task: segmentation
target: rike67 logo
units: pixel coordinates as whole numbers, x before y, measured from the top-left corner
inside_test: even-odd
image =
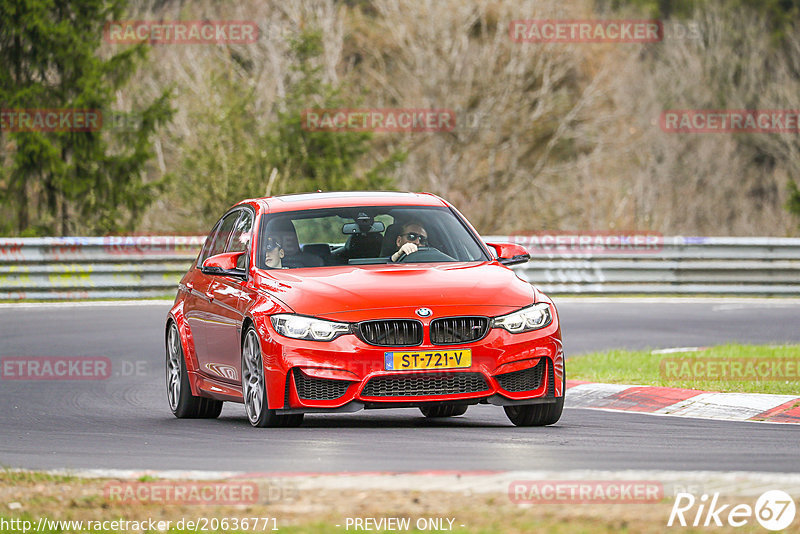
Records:
[[[715,493],[710,497],[705,493],[698,499],[691,493],[677,493],[667,524],[668,527],[676,526],[711,527],[739,527],[750,524],[754,518],[764,528],[771,531],[781,531],[790,526],[794,520],[796,512],[796,505],[791,496],[782,490],[771,490],[762,494],[756,501],[754,506],[747,504],[719,504],[719,493]]]

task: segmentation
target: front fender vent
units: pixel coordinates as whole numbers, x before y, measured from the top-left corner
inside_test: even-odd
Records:
[[[343,396],[346,392],[351,382],[344,380],[325,379],[307,376],[300,369],[294,369],[294,376],[298,397],[304,400],[335,400]]]

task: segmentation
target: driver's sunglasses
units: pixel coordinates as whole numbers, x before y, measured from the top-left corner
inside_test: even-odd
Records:
[[[418,233],[412,232],[407,233],[403,234],[409,241],[415,241],[419,240],[419,244],[423,246],[428,244],[428,237]]]
[[[266,240],[265,249],[267,251],[271,251],[277,248],[282,248],[282,247],[279,241],[274,238],[269,238]]]

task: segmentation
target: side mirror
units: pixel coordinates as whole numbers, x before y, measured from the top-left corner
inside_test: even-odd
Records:
[[[530,260],[530,255],[524,247],[518,244],[506,243],[487,243],[488,246],[492,247],[495,251],[499,262],[504,265],[510,265],[526,263]]]
[[[239,252],[225,253],[212,256],[206,259],[200,269],[204,274],[213,275],[230,276],[243,278],[247,278],[247,270],[237,268],[237,262],[246,252]]]

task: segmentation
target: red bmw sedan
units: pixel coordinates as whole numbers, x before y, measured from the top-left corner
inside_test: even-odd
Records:
[[[362,409],[418,407],[425,417],[462,416],[471,404],[501,405],[512,423],[519,426],[545,426],[559,421],[564,403],[565,371],[559,319],[553,302],[507,267],[530,260],[525,248],[512,244],[485,244],[470,223],[448,202],[431,194],[383,192],[302,194],[245,200],[232,207],[214,226],[194,264],[180,282],[177,296],[166,322],[166,380],[168,403],[178,418],[217,418],[225,401],[244,403],[249,422],[255,427],[298,426],[306,413],[356,411]]]

